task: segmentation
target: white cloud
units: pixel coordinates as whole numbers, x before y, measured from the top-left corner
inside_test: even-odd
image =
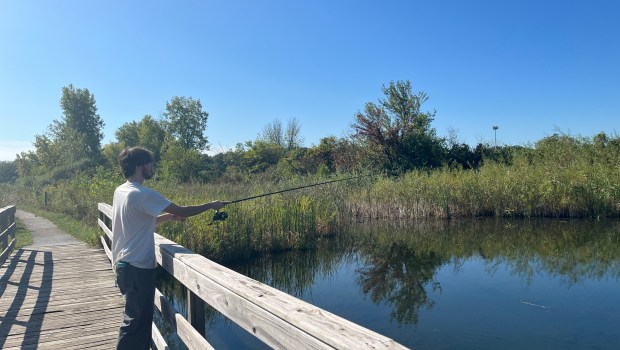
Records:
[[[34,150],[34,147],[31,142],[23,141],[4,141],[0,140],[0,161],[12,161],[16,159],[16,155],[20,153],[25,151]]]

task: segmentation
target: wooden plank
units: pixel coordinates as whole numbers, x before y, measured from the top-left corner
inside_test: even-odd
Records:
[[[179,337],[190,350],[199,349],[213,350],[213,348],[201,334],[168,302],[163,294],[156,288],[155,300],[155,304],[157,308],[168,323],[177,334]]]
[[[107,304],[116,305],[118,297],[116,296],[102,296],[94,293],[87,294],[79,294],[80,300],[76,302],[74,294],[72,298],[49,298],[51,299],[43,298],[43,299],[33,296],[28,299],[22,299],[20,302],[20,309],[13,309],[13,305],[3,306],[0,312],[3,318],[10,316],[16,318],[25,315],[32,317],[32,314],[44,312],[57,312],[55,311],[66,312],[71,307],[75,305],[80,306],[88,305],[88,303],[96,303],[100,308]],[[61,309],[57,310],[47,305],[59,305]],[[41,307],[41,300],[52,304],[45,304]]]
[[[8,245],[0,255],[0,265],[3,265],[14,250],[16,242],[16,238],[14,238],[14,234],[12,239]],[[13,224],[12,228],[14,228],[15,224]]]
[[[222,314],[232,320],[244,329],[275,349],[332,349],[334,348],[286,322],[261,307],[242,298],[225,287],[204,275],[198,274],[172,254],[167,254],[165,249],[155,251],[160,264],[176,278]]]
[[[16,265],[12,274],[8,275],[4,279],[0,279],[0,283],[15,281],[20,274],[30,271],[31,277],[30,281],[35,282],[40,282],[43,280],[49,280],[53,279],[62,282],[62,280],[67,278],[70,279],[80,276],[86,277],[90,276],[94,277],[110,275],[111,267],[108,263],[108,266],[96,265],[84,266],[83,264],[75,263],[68,263],[63,266],[56,266],[45,271],[32,271],[32,267],[27,265]],[[48,275],[51,273],[55,274],[52,276]],[[83,270],[79,269],[83,266]],[[35,276],[31,276],[34,272]]]
[[[104,214],[109,218],[112,218],[113,214],[112,216],[113,211],[112,210],[112,206],[106,203],[98,203],[98,210]]]
[[[0,255],[0,265],[3,265],[14,249],[16,241],[15,234],[16,230],[15,215],[16,206],[8,206],[0,209],[0,231],[3,231],[0,234],[0,245],[3,249],[3,251]]]
[[[6,227],[7,228],[1,227],[0,228],[2,231],[2,233],[0,233],[0,239],[4,240],[15,231],[16,224],[14,221],[9,223],[8,224]]]
[[[258,337],[262,336],[261,331],[266,333],[266,343],[271,346],[278,345],[289,340],[283,338],[291,338],[304,339],[303,344],[287,348],[324,348],[325,344],[330,347],[341,349],[377,348],[394,349],[407,349],[389,338],[374,332],[271,287],[228,269],[158,235],[155,242],[158,248],[158,261],[180,281],[215,308]],[[274,328],[270,330],[264,329],[268,325]],[[264,317],[258,318],[258,310]],[[267,341],[274,341],[273,345]]]
[[[112,232],[107,226],[100,218],[98,221],[98,225],[110,240],[112,239]]]
[[[47,341],[67,339],[70,339],[75,337],[77,333],[106,331],[117,332],[120,325],[118,318],[115,320],[103,320],[99,322],[91,322],[84,324],[71,324],[64,327],[49,328],[38,331],[33,331],[16,333],[12,333],[7,339],[3,347],[17,346],[19,344],[25,345],[27,343],[36,343],[38,339],[43,339]]]
[[[122,321],[123,304],[122,297],[114,285],[114,275],[106,258],[101,249],[94,249],[82,244],[43,247],[39,250],[19,250],[10,264],[1,267],[0,288],[3,294],[0,300],[0,316],[2,320],[0,327],[0,346],[4,349],[105,349],[114,348],[119,327]]]
[[[0,208],[0,229],[7,226],[11,223],[9,222],[14,222],[14,218],[16,209],[16,205],[10,205],[2,208]]]
[[[71,327],[41,330],[40,332],[27,332],[11,334],[3,346],[7,347],[37,343],[37,339],[43,339],[46,341],[51,341],[69,339],[74,338],[76,332],[84,334],[85,332],[92,333],[101,331],[102,329],[111,332],[118,330],[119,322],[110,322],[108,319],[100,322],[76,325]]]
[[[187,319],[190,323],[192,327],[198,330],[201,336],[205,337],[205,328],[206,324],[205,315],[205,311],[206,303],[198,296],[188,289],[187,292]]]
[[[154,323],[152,325],[152,340],[154,344],[158,350],[169,350],[169,348],[163,337]]]
[[[112,253],[110,249],[111,248],[108,248],[107,244],[103,237],[100,237],[100,240],[104,249],[106,256],[110,262],[111,264],[112,258]]]
[[[46,341],[43,339],[36,344],[31,344],[24,346],[20,346],[19,349],[51,349],[55,350],[60,349],[82,349],[87,348],[88,344],[95,341],[103,342],[110,349],[114,348],[116,343],[116,338],[117,332],[111,331],[100,331],[100,332],[88,334],[82,334],[79,336],[66,339],[50,341]]]

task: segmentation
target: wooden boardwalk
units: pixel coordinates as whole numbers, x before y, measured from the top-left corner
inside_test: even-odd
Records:
[[[114,285],[114,275],[108,259],[102,249],[91,248],[83,243],[46,246],[34,246],[15,250],[13,254],[0,269],[0,349],[114,349],[118,328],[122,320],[123,302],[119,291]]]
[[[111,206],[99,202],[100,217],[98,223],[103,233],[101,239],[105,249],[91,248],[72,239],[45,220],[28,213],[17,211],[27,229],[33,232],[34,244],[15,251],[0,268],[0,349],[114,349],[123,313],[123,301],[119,291],[114,285],[114,277],[108,257],[109,249]],[[407,349],[393,340],[271,287],[230,270],[156,234],[155,245],[158,264],[187,288],[187,319],[182,315],[157,290],[154,303],[167,325],[189,349],[214,349],[204,337],[205,322],[204,309],[207,303],[272,348],[281,349],[356,349]],[[11,243],[4,242],[0,245],[13,247],[15,225],[7,223],[5,209],[0,218],[0,237],[11,236]],[[158,350],[169,349],[158,328],[154,326],[152,340]]]

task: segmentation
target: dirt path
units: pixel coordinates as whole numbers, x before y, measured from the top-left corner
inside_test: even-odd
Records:
[[[30,246],[49,246],[69,244],[83,243],[67,233],[61,230],[53,223],[49,220],[35,215],[34,214],[17,209],[16,212],[16,217],[24,224],[25,228],[33,234],[33,244]]]

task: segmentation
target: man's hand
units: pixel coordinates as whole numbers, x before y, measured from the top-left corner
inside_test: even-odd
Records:
[[[171,214],[170,215],[172,216],[171,220],[176,221],[185,221],[186,219],[187,218],[179,215]]]
[[[230,204],[230,201],[221,201],[217,200],[209,203],[211,208],[212,209],[217,210],[215,211],[219,210],[228,204]]]

